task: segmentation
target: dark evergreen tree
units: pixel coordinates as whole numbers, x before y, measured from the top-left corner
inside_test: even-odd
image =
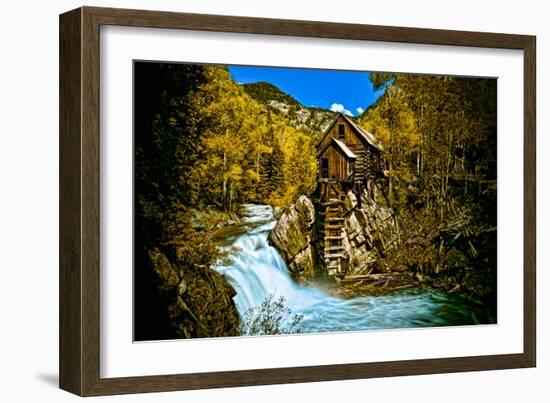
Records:
[[[273,191],[280,194],[284,193],[284,186],[285,182],[284,171],[285,157],[283,152],[278,142],[275,142],[273,146],[273,151],[271,155],[271,176],[270,180]]]

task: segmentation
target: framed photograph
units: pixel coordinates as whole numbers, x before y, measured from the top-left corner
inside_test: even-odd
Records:
[[[535,283],[536,261],[535,36],[83,7],[60,15],[60,388],[82,396],[534,367],[536,362]]]

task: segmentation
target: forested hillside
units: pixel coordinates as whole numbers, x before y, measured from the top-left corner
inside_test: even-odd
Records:
[[[385,266],[415,272],[420,279],[436,277],[458,289],[462,287],[475,293],[486,295],[496,292],[496,199],[497,195],[496,134],[496,80],[395,74],[372,74],[371,79],[377,87],[387,87],[384,96],[361,115],[360,124],[375,134],[383,146],[387,169],[384,185],[387,202],[394,210],[400,225],[399,249],[386,259]]]
[[[136,309],[144,314],[136,318],[136,332],[146,338],[186,337],[220,333],[230,334],[236,330],[226,325],[238,322],[231,306],[231,288],[209,267],[224,257],[212,239],[214,229],[230,218],[240,203],[251,202],[287,206],[302,194],[309,194],[314,190],[316,169],[315,144],[310,133],[297,130],[284,116],[249,96],[242,86],[234,83],[226,67],[177,64],[135,63],[135,210],[136,292],[143,297],[136,299]],[[202,316],[212,317],[209,330],[197,326],[193,319]],[[215,317],[228,314],[232,319],[225,319],[217,324]],[[201,278],[217,278],[216,282],[200,281]],[[201,212],[203,219],[197,222],[197,212]],[[185,294],[179,295],[177,290],[186,289]],[[182,281],[186,287],[177,287]]]
[[[225,210],[232,210],[238,202],[259,202],[285,206],[295,200],[300,194],[312,192],[315,185],[314,179],[316,168],[314,144],[310,134],[300,131],[293,127],[287,119],[249,96],[243,87],[234,82],[225,68],[219,67],[206,67],[204,73],[206,82],[198,87],[192,97],[193,111],[201,116],[197,123],[203,136],[200,146],[203,156],[198,164],[192,170],[190,177],[195,188],[200,184],[210,184],[202,187],[193,196],[197,203],[214,204]]]

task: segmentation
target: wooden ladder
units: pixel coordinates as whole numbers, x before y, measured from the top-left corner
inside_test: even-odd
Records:
[[[333,187],[326,194],[328,197],[321,201],[321,206],[324,208],[321,214],[323,218],[321,230],[321,245],[323,252],[324,263],[327,268],[327,273],[330,277],[341,276],[345,275],[343,261],[346,258],[343,246],[343,231],[344,225],[343,210],[342,206],[344,202],[340,191]]]

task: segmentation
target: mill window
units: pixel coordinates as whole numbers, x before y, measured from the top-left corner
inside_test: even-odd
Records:
[[[329,174],[329,163],[328,158],[321,158],[321,178],[328,178]]]
[[[339,139],[345,139],[345,128],[344,124],[339,124],[338,129]]]

